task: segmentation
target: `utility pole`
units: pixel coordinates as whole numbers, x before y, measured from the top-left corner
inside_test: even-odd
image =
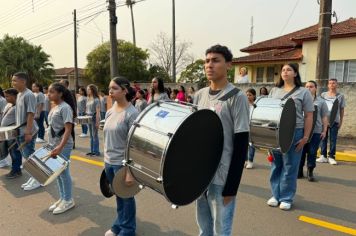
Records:
[[[329,75],[329,68],[330,46],[331,25],[332,7],[332,0],[320,0],[320,11],[319,22],[318,37],[317,56],[316,77],[319,87],[319,93],[321,93],[323,89],[327,88],[328,79]]]
[[[172,0],[172,51],[173,49],[172,56],[172,76],[173,82],[176,82],[176,42],[175,25],[175,0]]]
[[[133,11],[133,4],[135,4],[135,1],[133,0],[126,0],[126,3],[130,9],[131,13],[132,30],[133,38],[133,43],[136,48],[136,43],[135,28],[134,18]]]
[[[250,45],[254,44],[253,43],[254,31],[254,20],[252,15],[251,20],[250,35]]]
[[[119,72],[118,71],[118,60],[117,43],[117,39],[116,28],[117,22],[116,9],[116,5],[115,0],[109,0],[109,9],[108,7],[110,18],[110,70],[111,76],[112,78],[118,76]]]
[[[74,67],[75,85],[75,91],[77,91],[79,87],[79,82],[78,67],[77,50],[77,22],[76,13],[76,9],[74,9],[73,13],[73,17],[74,23],[73,21],[74,27]]]

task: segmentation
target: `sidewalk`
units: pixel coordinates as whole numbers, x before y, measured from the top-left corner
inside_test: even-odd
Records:
[[[339,161],[356,162],[356,139],[344,138],[338,138],[337,145],[336,160]]]

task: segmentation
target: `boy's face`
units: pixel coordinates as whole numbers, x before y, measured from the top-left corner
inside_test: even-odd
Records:
[[[23,88],[26,87],[26,80],[16,77],[18,76],[13,76],[12,79],[11,83],[13,88],[17,89],[18,90]]]
[[[333,80],[329,80],[328,83],[328,87],[329,89],[333,89],[333,90],[337,88],[338,84],[337,81]]]
[[[224,56],[218,53],[208,53],[206,56],[204,67],[207,78],[210,81],[216,81],[222,79],[227,78],[227,70],[231,68],[231,64],[230,62],[226,62]]]

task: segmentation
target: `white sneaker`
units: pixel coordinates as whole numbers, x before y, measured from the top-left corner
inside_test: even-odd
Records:
[[[75,206],[74,200],[72,199],[68,201],[62,200],[57,207],[53,210],[53,214],[60,214],[65,212],[71,209]]]
[[[320,157],[316,159],[316,162],[321,163],[327,163],[328,161],[328,160],[324,155],[320,155]]]
[[[114,233],[113,233],[111,229],[109,230],[105,233],[105,236],[118,236]]]
[[[21,185],[22,190],[23,189],[31,182],[33,178],[31,176],[28,180],[28,181]]]
[[[332,165],[337,165],[337,163],[335,159],[333,158],[328,158],[328,163]]]
[[[246,168],[247,169],[252,169],[253,167],[253,162],[247,161]]]
[[[10,166],[10,164],[8,160],[6,159],[4,159],[0,161],[0,168],[2,168]]]
[[[79,137],[84,138],[89,136],[90,135],[86,134],[83,133],[79,135]]]
[[[291,209],[292,204],[290,203],[285,202],[281,202],[281,203],[279,207],[280,209],[285,210],[286,210],[286,211]]]
[[[59,200],[52,204],[48,209],[49,212],[53,212],[55,208],[56,209],[58,207],[62,200],[63,199],[59,199]]]
[[[36,138],[36,143],[45,143],[46,141],[40,138]]]
[[[31,182],[29,182],[29,184],[24,187],[25,192],[26,191],[30,191],[38,188],[42,186],[41,185],[36,179],[32,178]]]
[[[280,204],[279,203],[276,198],[272,197],[267,201],[267,204],[272,207],[276,207]]]

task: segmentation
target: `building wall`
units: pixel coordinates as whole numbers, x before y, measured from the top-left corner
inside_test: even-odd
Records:
[[[303,42],[303,60],[301,64],[300,70],[303,81],[312,80],[316,80],[316,74],[317,52],[317,40],[313,41]],[[337,60],[347,60],[356,59],[356,52],[355,48],[356,42],[356,37],[333,39],[330,42],[330,61]]]

